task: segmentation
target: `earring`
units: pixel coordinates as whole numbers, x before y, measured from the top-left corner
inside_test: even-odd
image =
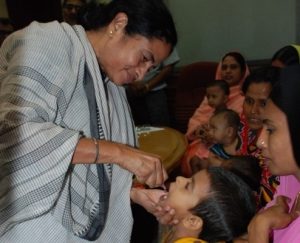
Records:
[[[113,31],[111,29],[109,32],[109,36],[112,37],[113,35]]]

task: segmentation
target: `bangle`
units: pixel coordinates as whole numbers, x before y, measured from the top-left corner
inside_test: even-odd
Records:
[[[97,163],[99,155],[99,149],[98,140],[94,138],[92,138],[94,142],[96,149],[96,155],[95,159],[93,163]]]

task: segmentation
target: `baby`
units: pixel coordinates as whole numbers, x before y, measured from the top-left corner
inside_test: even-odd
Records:
[[[246,183],[240,178],[226,169],[219,167],[210,167],[210,168],[199,171],[190,178],[177,177],[175,182],[171,183],[168,194],[161,199],[160,204],[163,207],[167,205],[175,210],[175,216],[178,220],[178,224],[174,225],[164,241],[164,243],[174,243],[202,242],[202,240],[210,242],[227,241],[231,241],[235,238],[239,237],[247,232],[247,227],[256,210],[255,199],[252,191]]]
[[[209,166],[220,166],[224,159],[228,159],[232,156],[236,155],[240,149],[241,143],[238,132],[240,125],[240,118],[238,114],[234,111],[229,109],[222,109],[216,111],[210,119],[209,122],[209,128],[208,132],[211,139],[212,144],[209,148],[209,154],[207,159],[201,159],[196,156],[191,159],[190,163],[193,173],[201,169],[207,168]]]
[[[215,112],[221,109],[227,108],[226,107],[226,102],[228,101],[229,93],[230,95],[230,90],[229,86],[227,82],[223,80],[215,80],[210,82],[209,82],[206,87],[206,96],[208,103],[208,105],[212,107],[212,109],[213,107]],[[195,133],[202,138],[204,140],[206,139],[205,135],[208,130],[208,124],[206,124],[198,128]]]

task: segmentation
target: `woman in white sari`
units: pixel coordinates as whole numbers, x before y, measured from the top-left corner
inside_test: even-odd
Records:
[[[107,5],[98,5],[83,16],[83,26],[54,22],[43,24],[34,22],[26,28],[14,33],[5,40],[0,51],[0,177],[1,181],[0,198],[0,242],[84,242],[91,240],[98,242],[129,242],[132,226],[132,217],[129,199],[140,204],[151,212],[155,211],[154,206],[163,192],[156,190],[139,190],[131,188],[133,174],[140,181],[152,187],[160,186],[168,178],[159,157],[137,150],[135,131],[123,85],[142,79],[147,70],[166,59],[178,40],[171,15],[161,0],[115,0]]]

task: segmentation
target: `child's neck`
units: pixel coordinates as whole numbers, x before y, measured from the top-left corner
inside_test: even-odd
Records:
[[[226,103],[222,104],[217,107],[215,107],[214,113],[217,113],[219,111],[227,108],[226,104],[224,104]]]
[[[167,240],[163,243],[172,243],[177,240],[183,238],[191,237],[192,238],[198,238],[200,232],[195,232],[194,230],[190,230],[186,228],[181,225],[176,225],[175,227],[174,225],[170,233],[167,238]]]

